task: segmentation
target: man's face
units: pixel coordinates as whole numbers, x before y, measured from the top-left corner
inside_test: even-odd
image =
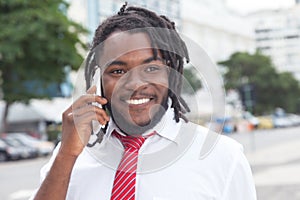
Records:
[[[100,66],[104,69],[102,79],[102,83],[105,97],[108,101],[108,107],[114,120],[118,127],[126,133],[131,135],[140,134],[152,127],[159,121],[167,108],[168,88],[168,68],[164,63],[159,52],[156,61],[154,58],[149,38],[145,33],[114,33],[105,41],[102,53],[100,59]]]

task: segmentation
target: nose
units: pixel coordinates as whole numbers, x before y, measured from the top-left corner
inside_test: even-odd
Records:
[[[133,70],[129,70],[122,78],[122,83],[125,89],[130,90],[136,90],[136,89],[141,87],[147,84],[146,78],[142,76],[141,71],[142,70],[136,69],[131,69]]]

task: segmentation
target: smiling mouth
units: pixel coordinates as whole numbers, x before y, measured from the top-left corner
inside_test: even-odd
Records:
[[[127,103],[130,105],[139,105],[147,103],[151,101],[151,98],[142,98],[138,99],[132,99],[126,100],[126,104]]]

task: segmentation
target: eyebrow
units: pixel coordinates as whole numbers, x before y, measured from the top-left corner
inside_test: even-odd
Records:
[[[112,61],[106,64],[105,67],[108,67],[112,65],[118,65],[125,66],[126,64],[126,63],[122,61],[115,60],[113,61]]]
[[[115,65],[126,66],[126,62],[121,61],[117,60],[113,60],[115,61],[112,61],[106,64],[105,67],[110,67],[108,66]],[[142,64],[146,64],[152,62],[152,61],[156,61],[156,60],[164,62],[163,61],[163,59],[159,57],[156,57],[156,58],[152,56],[152,57],[145,59],[142,63]]]
[[[153,57],[151,57],[147,59],[142,62],[143,64],[150,63],[150,62],[158,60],[158,61],[162,61],[163,63],[163,59],[159,57],[156,57],[156,58],[152,56]]]

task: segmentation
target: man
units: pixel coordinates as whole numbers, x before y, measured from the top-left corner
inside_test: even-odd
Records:
[[[91,50],[86,61],[85,74],[87,93],[79,98],[63,114],[63,124],[61,144],[57,147],[49,163],[41,171],[43,181],[39,189],[33,198],[45,200],[50,199],[144,199],[223,199],[233,200],[256,199],[255,190],[249,165],[242,152],[241,146],[230,139],[223,136],[216,137],[214,144],[207,155],[203,157],[199,156],[201,150],[205,145],[205,141],[211,133],[206,129],[187,121],[183,114],[189,109],[180,96],[184,59],[189,60],[187,50],[183,41],[176,32],[174,23],[168,19],[143,8],[133,7],[126,8],[126,3],[117,15],[110,17],[97,28]],[[96,70],[101,70],[101,95],[95,95],[97,87],[91,84]],[[97,121],[105,127],[94,133],[92,121]],[[97,139],[91,143],[91,138],[96,135]]]

